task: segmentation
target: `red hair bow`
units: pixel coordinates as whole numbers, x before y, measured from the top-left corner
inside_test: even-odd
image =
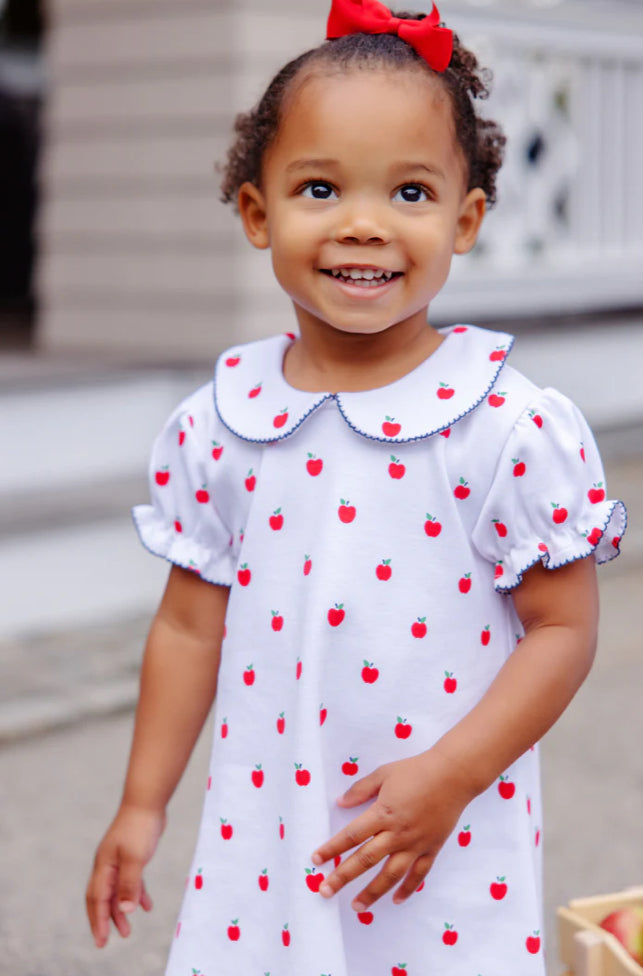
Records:
[[[395,34],[414,48],[419,55],[426,60],[430,67],[437,72],[444,72],[450,63],[453,46],[453,37],[451,29],[440,27],[440,13],[434,4],[430,15],[421,20],[410,20],[394,17],[388,8],[377,0],[332,0],[332,5],[327,24],[327,40],[357,33],[368,33],[373,34],[388,33]]]

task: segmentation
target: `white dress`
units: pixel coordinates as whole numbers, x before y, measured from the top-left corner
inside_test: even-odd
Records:
[[[551,569],[594,552],[599,563],[616,556],[626,520],[623,504],[606,500],[604,477],[594,440],[579,410],[557,391],[539,389],[505,363],[513,337],[465,325],[445,330],[446,339],[432,356],[403,379],[377,390],[337,395],[296,391],[284,381],[281,362],[292,336],[284,335],[234,348],[218,359],[214,379],[176,409],[154,447],[151,470],[153,505],[136,507],[135,521],[146,548],[217,583],[231,586],[215,711],[215,736],[200,832],[166,974],[173,976],[544,976],[541,888],[541,812],[537,748],[526,753],[466,808],[421,889],[405,904],[394,906],[389,893],[359,917],[349,905],[364,883],[363,877],[329,901],[316,892],[327,866],[315,870],[310,854],[360,811],[341,811],[334,801],[353,781],[382,764],[423,752],[475,706],[519,640],[522,632],[509,592],[538,559]]]

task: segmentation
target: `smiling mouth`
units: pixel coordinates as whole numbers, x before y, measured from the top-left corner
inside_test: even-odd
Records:
[[[398,272],[377,268],[340,267],[331,269],[319,269],[325,274],[334,278],[340,282],[364,288],[375,288],[380,287],[401,276],[403,272]]]

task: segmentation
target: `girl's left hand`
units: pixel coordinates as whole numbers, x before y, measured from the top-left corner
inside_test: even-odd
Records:
[[[399,884],[393,899],[394,903],[401,903],[414,893],[431,868],[439,851],[455,827],[464,807],[473,799],[474,793],[458,770],[435,748],[417,756],[383,765],[354,784],[337,802],[341,807],[350,808],[374,799],[372,805],[313,853],[313,863],[320,865],[356,847],[355,851],[325,879],[319,890],[324,897],[330,897],[366,871],[383,861],[382,869],[351,903],[357,912],[364,911],[389,890]]]

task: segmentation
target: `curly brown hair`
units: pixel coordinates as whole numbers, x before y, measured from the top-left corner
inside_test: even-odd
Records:
[[[236,206],[239,189],[246,180],[260,187],[263,156],[275,139],[288,99],[295,89],[294,82],[306,68],[306,77],[316,69],[343,71],[359,68],[380,69],[384,67],[423,70],[442,84],[451,102],[456,134],[467,168],[467,189],[480,188],[485,192],[489,207],[496,203],[496,177],[502,163],[506,139],[498,123],[477,114],[473,100],[488,98],[492,73],[480,66],[474,53],[462,45],[457,35],[453,33],[453,52],[448,68],[442,73],[435,72],[409,44],[392,34],[372,34],[358,33],[327,41],[289,62],[275,75],[256,107],[248,112],[237,115],[234,125],[236,137],[228,151],[226,163],[222,167],[221,200]],[[405,19],[423,20],[426,14],[398,12],[393,15]]]

